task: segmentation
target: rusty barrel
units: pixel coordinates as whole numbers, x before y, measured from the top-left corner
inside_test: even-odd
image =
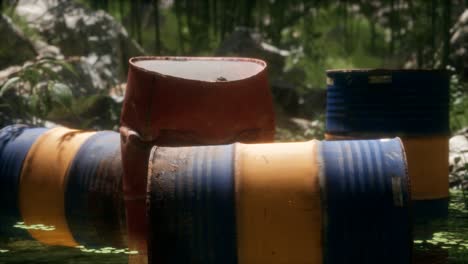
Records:
[[[29,236],[25,230],[15,227],[23,221],[18,206],[20,176],[24,160],[31,146],[39,136],[48,130],[44,128],[35,128],[22,125],[11,125],[0,130],[0,216],[0,237],[5,239],[18,238],[28,238]]]
[[[115,238],[114,232],[123,233],[125,229],[117,230],[109,230],[119,225],[123,209],[118,212],[118,203],[123,204],[123,195],[121,191],[121,171],[119,135],[114,132],[94,132],[75,130],[62,127],[56,127],[42,133],[30,141],[30,146],[26,153],[18,179],[17,205],[20,216],[21,228],[26,229],[31,237],[45,244],[67,246],[121,245],[122,238]]]
[[[149,151],[152,145],[171,146],[211,144],[224,144],[236,142],[271,142],[274,138],[275,126],[272,97],[269,89],[265,61],[247,58],[178,57],[137,57],[130,59],[127,85],[121,119],[122,154],[124,174],[124,187],[130,248],[137,249],[144,255],[146,251],[146,238],[147,228],[145,210],[146,179]]]
[[[416,219],[421,219],[446,216],[448,211],[448,153],[449,125],[449,76],[446,71],[438,70],[333,70],[327,71],[327,83],[326,139],[330,140],[351,139],[367,139],[398,136],[402,138],[406,153],[410,178]]]
[[[409,185],[403,148],[400,139],[345,141],[313,141],[298,143],[252,144],[237,144],[214,146],[186,147],[154,147],[151,151],[148,174],[148,199],[149,236],[148,247],[149,263],[310,263],[314,264],[357,263],[410,263],[412,243],[409,203]]]

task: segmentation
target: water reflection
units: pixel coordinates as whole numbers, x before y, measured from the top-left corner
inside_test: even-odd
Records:
[[[464,264],[468,263],[468,211],[463,202],[463,195],[458,191],[451,191],[451,201],[449,207],[449,215],[447,219],[441,219],[421,221],[416,222],[414,226],[414,245],[413,264]]]
[[[103,247],[98,249],[88,248],[82,245],[75,247],[81,250],[80,251],[88,253],[105,254],[121,254],[134,255],[138,254],[138,251],[130,250],[128,249],[130,248],[121,249],[110,247]]]
[[[55,230],[56,229],[55,226],[51,225],[49,226],[41,224],[37,224],[27,225],[23,222],[17,222],[13,227],[22,229],[33,230],[51,231]]]

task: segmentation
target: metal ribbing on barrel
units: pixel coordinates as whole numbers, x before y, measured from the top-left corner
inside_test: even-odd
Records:
[[[382,134],[393,133],[398,133],[402,135],[422,135],[449,134],[449,117],[448,113],[449,95],[449,80],[448,75],[445,71],[415,70],[360,70],[336,71],[328,71],[327,75],[330,80],[327,91],[327,102],[326,129],[327,133],[338,135],[364,133],[378,133]]]
[[[149,263],[237,263],[234,185],[234,145],[226,145],[224,146],[190,147],[178,148],[153,148],[149,162],[148,213],[150,223],[149,244],[148,249]]]
[[[323,167],[321,181],[324,219],[324,255],[326,264],[357,263],[363,264],[368,263],[410,263],[412,238],[409,217],[409,186],[404,153],[400,139],[381,140],[345,141],[323,142],[320,146],[320,150]]]
[[[31,146],[39,136],[47,130],[46,128],[32,128],[22,125],[11,125],[0,130],[0,200],[1,204],[0,209],[0,237],[30,236],[23,230],[17,229],[13,227],[14,224],[22,221],[21,215],[19,210],[18,203],[19,183],[23,162]]]
[[[67,222],[74,238],[79,244],[92,247],[102,247],[107,246],[120,247],[124,246],[123,238],[124,222],[125,217],[124,212],[122,186],[122,170],[120,148],[120,137],[118,133],[109,131],[99,132],[87,139],[76,154],[68,171],[67,180],[67,186],[65,194],[65,206]]]

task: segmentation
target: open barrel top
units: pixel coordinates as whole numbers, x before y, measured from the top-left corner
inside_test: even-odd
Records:
[[[239,81],[250,78],[264,71],[267,66],[265,62],[261,60],[251,58],[229,57],[178,57],[168,56],[161,57],[145,56],[143,57],[136,57],[129,60],[130,65],[140,70],[172,78],[184,79],[188,80],[204,82],[232,82]]]

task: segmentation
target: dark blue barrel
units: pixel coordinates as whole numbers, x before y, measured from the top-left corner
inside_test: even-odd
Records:
[[[23,125],[11,125],[0,130],[0,215],[0,238],[25,237],[29,237],[29,234],[24,230],[13,227],[15,224],[22,221],[19,209],[18,203],[19,183],[23,162],[30,148],[39,136],[48,130],[45,128],[33,128]]]
[[[151,222],[149,233],[150,238],[148,248],[149,263],[237,263],[235,208],[234,161],[234,145],[226,145],[224,146],[169,148],[160,148],[150,159],[149,177],[148,216]]]
[[[324,220],[324,263],[328,264],[345,263],[359,264],[372,263],[410,263],[412,246],[412,237],[411,233],[409,185],[405,157],[401,143],[399,139],[384,140],[324,141],[320,146],[324,167],[324,172],[321,179],[322,187],[322,197]]]
[[[411,189],[415,219],[424,221],[447,216],[449,195],[448,164],[449,112],[449,75],[447,71],[441,70],[384,70],[380,69],[366,70],[333,70],[327,71],[327,83],[326,140],[373,139],[395,137],[401,137],[405,149],[408,162],[408,170],[411,181]]]
[[[428,135],[441,134],[445,135],[449,133],[449,77],[448,72],[441,70],[376,70],[333,70],[327,71],[328,82],[326,120],[326,133],[336,135],[356,135],[360,136],[364,134],[397,135]]]
[[[67,223],[76,242],[87,247],[122,247],[126,244],[124,240],[125,232],[125,213],[123,201],[121,156],[120,151],[120,137],[118,133],[109,131],[103,131],[95,134],[85,141],[81,146],[74,158],[67,173],[67,186],[65,196],[65,206]]]

